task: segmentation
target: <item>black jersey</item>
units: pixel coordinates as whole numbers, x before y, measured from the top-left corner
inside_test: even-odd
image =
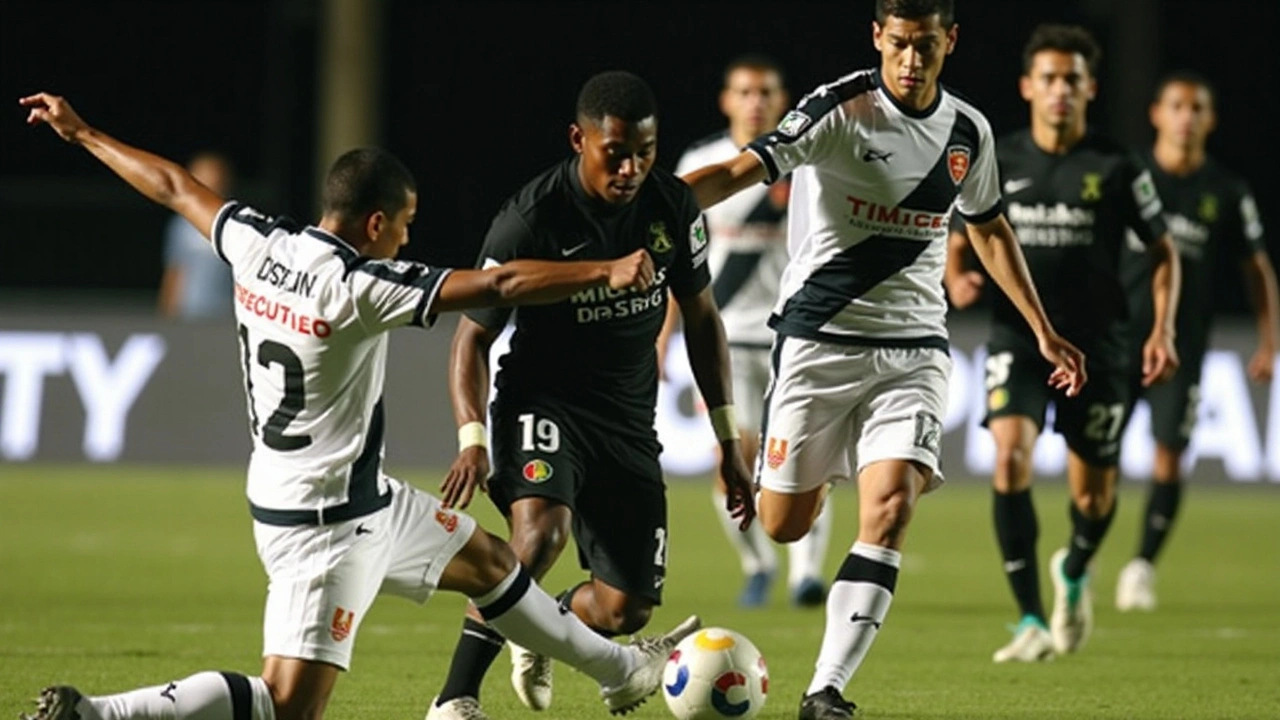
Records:
[[[550,401],[575,413],[588,425],[652,438],[657,387],[656,338],[665,318],[668,288],[679,298],[699,294],[711,282],[706,263],[709,242],[704,223],[691,188],[671,173],[654,167],[633,201],[617,208],[589,198],[580,184],[577,158],[570,158],[538,176],[507,201],[494,219],[481,252],[480,266],[488,266],[519,258],[554,260],[615,259],[647,247],[657,269],[653,286],[644,292],[614,291],[605,286],[583,291],[558,304],[520,307],[515,313],[515,331],[496,378],[497,400]],[[504,327],[512,309],[471,310],[466,315],[488,329]]]
[[[1129,311],[1120,278],[1120,259],[1126,239],[1126,228],[1132,229],[1143,244],[1150,244],[1165,232],[1160,200],[1149,174],[1135,155],[1113,141],[1090,133],[1063,155],[1046,153],[1035,144],[1028,129],[997,142],[997,154],[1008,219],[1014,228],[1046,313],[1058,332],[1086,350],[1123,342]],[[1006,339],[1034,341],[1034,335],[1012,302],[996,287],[992,296],[993,335]]]
[[[1263,229],[1253,197],[1245,181],[1210,158],[1195,172],[1186,176],[1176,176],[1162,171],[1149,151],[1143,158],[1150,170],[1164,208],[1164,217],[1181,259],[1182,289],[1176,320],[1178,346],[1199,353],[1206,349],[1213,308],[1213,278],[1216,263],[1222,255],[1232,260],[1242,260],[1263,248]],[[1152,326],[1154,311],[1150,285],[1151,265],[1147,256],[1131,242],[1124,253],[1123,275],[1133,319],[1135,337],[1145,335]]]

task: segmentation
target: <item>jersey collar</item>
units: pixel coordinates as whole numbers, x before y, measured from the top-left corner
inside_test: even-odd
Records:
[[[359,253],[345,241],[332,233],[315,226],[309,226],[303,231],[308,235],[333,247],[345,262],[350,262],[359,257]]]
[[[945,91],[941,83],[938,83],[934,101],[927,107],[921,110],[909,107],[898,100],[883,82],[882,70],[878,68],[872,75],[872,81],[874,86],[879,89],[900,112],[909,117],[917,119],[925,119],[929,117],[937,110],[940,105]]]

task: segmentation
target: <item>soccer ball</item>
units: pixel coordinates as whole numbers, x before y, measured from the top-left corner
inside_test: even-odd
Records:
[[[741,634],[722,628],[706,628],[684,639],[671,654],[664,670],[663,687],[665,700],[672,714],[679,720],[719,720],[725,718],[751,720],[764,708],[768,687],[768,675],[765,660],[751,641]]]

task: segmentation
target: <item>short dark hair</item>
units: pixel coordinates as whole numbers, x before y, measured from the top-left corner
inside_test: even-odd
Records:
[[[954,0],[876,0],[875,11],[876,21],[883,26],[889,16],[916,20],[925,18],[935,14],[939,16],[940,22],[944,27],[950,28],[954,23]]]
[[[727,86],[731,74],[740,69],[758,70],[774,73],[778,78],[781,85],[786,86],[785,73],[780,63],[768,55],[757,53],[748,53],[736,57],[727,64],[723,72],[724,81]]]
[[[1037,26],[1032,32],[1023,50],[1024,75],[1030,73],[1035,54],[1048,50],[1081,55],[1085,62],[1091,75],[1096,75],[1102,56],[1102,50],[1092,33],[1083,26],[1045,23]]]
[[[1156,85],[1152,101],[1157,104],[1161,99],[1166,89],[1173,84],[1185,84],[1202,88],[1208,93],[1211,103],[1216,102],[1216,91],[1210,80],[1205,76],[1193,70],[1180,69],[1168,73],[1162,77]]]
[[[416,192],[416,183],[411,173],[401,161],[386,151],[376,148],[358,148],[346,152],[335,161],[327,174],[322,200],[322,210],[327,215],[334,215],[347,219],[358,219],[378,211],[391,215],[398,214],[407,204],[409,192]]]
[[[602,122],[607,115],[628,122],[637,122],[647,118],[657,116],[656,100],[650,87],[643,79],[633,73],[618,70],[602,72],[588,79],[582,87],[578,96],[576,110],[578,119]]]

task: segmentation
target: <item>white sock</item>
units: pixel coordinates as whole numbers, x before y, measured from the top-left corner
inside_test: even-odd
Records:
[[[788,545],[789,561],[788,586],[793,589],[806,579],[812,578],[821,580],[824,576],[823,565],[831,533],[831,496],[824,500],[823,506],[808,533],[797,541]]]
[[[830,685],[842,692],[867,654],[890,607],[902,554],[892,549],[856,542],[841,567],[828,595],[826,609],[826,628],[814,675],[806,694],[812,694]]]
[[[589,628],[573,613],[562,614],[557,602],[540,588],[521,567],[517,566],[513,572],[490,592],[473,600],[487,624],[509,640],[535,653],[548,656],[566,663],[585,673],[605,687],[611,687],[621,683],[635,667],[637,655],[633,649],[604,638]]]
[[[163,685],[108,696],[85,698],[78,709],[89,720],[274,720],[274,707],[269,690],[261,677],[247,677],[241,674],[206,671]],[[86,704],[91,712],[84,712]]]
[[[765,533],[761,523],[755,521],[745,532],[739,529],[740,519],[732,517],[726,507],[726,495],[717,489],[713,492],[716,514],[732,547],[738,553],[743,573],[748,576],[759,572],[772,573],[776,570],[777,560],[772,544]]]

